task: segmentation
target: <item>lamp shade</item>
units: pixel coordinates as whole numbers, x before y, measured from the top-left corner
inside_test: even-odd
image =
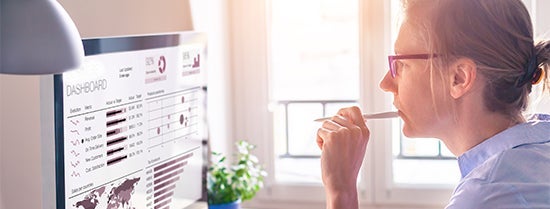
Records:
[[[82,61],[84,54],[81,38],[74,23],[66,12],[56,0],[1,0],[1,7],[0,52],[1,62],[0,73],[13,74],[52,74],[59,73],[78,68]]]

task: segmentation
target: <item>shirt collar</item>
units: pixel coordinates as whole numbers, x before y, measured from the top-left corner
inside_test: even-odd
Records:
[[[505,130],[486,140],[467,151],[462,155],[458,157],[458,161],[462,177],[463,178],[469,174],[472,170],[480,165],[493,156],[503,151],[517,147],[522,145],[529,144],[549,142],[550,138],[548,133],[550,129],[550,115],[542,114],[536,114],[525,123],[519,124]]]

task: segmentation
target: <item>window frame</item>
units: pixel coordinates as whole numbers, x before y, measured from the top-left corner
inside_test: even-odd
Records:
[[[231,37],[230,35],[232,69],[233,121],[232,126],[234,139],[245,139],[258,146],[255,153],[266,166],[268,173],[274,175],[275,161],[276,156],[273,148],[273,116],[269,109],[270,105],[269,74],[269,29],[268,25],[270,0],[264,1],[256,1],[234,0],[229,3],[230,25]],[[360,176],[362,180],[358,187],[360,206],[389,205],[393,206],[404,205],[408,207],[427,207],[442,208],[447,204],[453,188],[392,184],[392,152],[391,139],[392,124],[390,120],[380,121],[368,123],[371,133],[371,137]],[[392,106],[392,98],[390,94],[380,90],[377,85],[387,71],[387,56],[391,48],[390,2],[386,0],[374,0],[370,1],[359,1],[360,68],[360,93],[359,104],[364,112],[381,112]],[[248,205],[253,206],[272,207],[289,206],[282,202],[292,202],[297,208],[301,204],[300,208],[324,205],[325,195],[322,185],[276,183],[274,176],[268,176],[264,187]],[[366,170],[373,172],[362,172]]]

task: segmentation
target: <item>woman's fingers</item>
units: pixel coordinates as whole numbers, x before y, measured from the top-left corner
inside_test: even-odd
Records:
[[[362,128],[365,127],[366,127],[365,121],[359,108],[355,106],[352,107],[340,109],[337,114],[338,115],[345,117],[350,119],[352,123]]]
[[[363,119],[359,108],[354,107],[352,108],[344,108],[339,111],[337,115],[323,122],[322,126],[318,129],[317,134],[316,143],[322,151],[321,158],[321,164],[323,181],[327,189],[331,191],[353,189],[358,172],[361,166],[366,147],[369,137],[369,132]]]
[[[323,150],[324,141],[324,137],[325,139],[328,131],[329,132],[330,131],[326,129],[321,127],[321,128],[318,129],[317,134],[316,141],[319,148],[319,149]]]
[[[344,131],[346,130],[341,130],[353,126],[354,124],[350,121],[342,116],[338,115],[336,115],[330,120],[328,120],[324,121],[320,129],[318,130],[317,137],[316,141],[318,146],[321,150],[323,149],[324,139],[329,139],[334,137],[329,137],[330,134],[335,134],[339,130]]]
[[[363,136],[367,136],[371,135],[366,125],[365,120],[362,115],[361,111],[358,107],[354,106],[353,107],[345,108],[340,109],[337,114],[346,117],[344,118],[349,118],[354,125],[359,128],[360,131]]]

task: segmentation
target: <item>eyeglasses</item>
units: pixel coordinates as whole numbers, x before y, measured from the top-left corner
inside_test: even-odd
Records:
[[[392,78],[395,78],[397,74],[397,69],[398,67],[396,63],[397,60],[406,59],[428,59],[437,57],[437,54],[410,54],[406,55],[392,55],[388,56],[388,60],[389,64],[390,72],[392,76]]]

